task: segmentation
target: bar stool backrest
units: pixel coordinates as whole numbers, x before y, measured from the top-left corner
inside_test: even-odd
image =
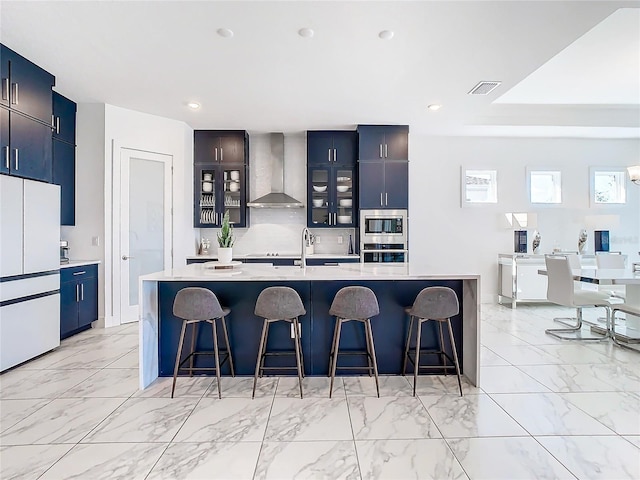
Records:
[[[289,287],[268,287],[261,291],[256,301],[254,312],[256,316],[267,319],[289,319],[305,315],[306,311],[299,295],[295,290]]]
[[[574,307],[574,281],[572,271],[569,260],[566,256],[558,255],[546,255],[545,260],[547,275],[547,298],[550,302],[569,307]]]
[[[450,287],[427,287],[420,291],[415,300],[413,306],[409,309],[409,314],[419,318],[430,319],[444,319],[453,317],[459,313],[459,302],[456,294]]]
[[[330,315],[346,319],[365,319],[370,318],[379,314],[379,307],[376,295],[372,290],[366,287],[358,286],[351,286],[340,289],[335,296],[329,311]]]
[[[177,317],[189,320],[200,320],[200,321],[223,317],[224,313],[216,296],[213,292],[207,289],[199,287],[188,287],[180,290],[175,297],[173,307],[173,314]]]

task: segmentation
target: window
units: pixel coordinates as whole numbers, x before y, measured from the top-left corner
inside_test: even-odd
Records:
[[[561,171],[541,170],[529,171],[529,190],[531,203],[548,204],[559,204],[562,202],[561,175]]]
[[[626,203],[626,191],[625,187],[626,177],[624,169],[611,168],[609,169],[591,168],[591,198],[592,204],[622,204]]]
[[[484,203],[497,203],[497,171],[493,170],[463,170],[462,178],[463,204]]]

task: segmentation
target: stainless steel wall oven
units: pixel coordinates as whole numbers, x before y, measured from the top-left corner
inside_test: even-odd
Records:
[[[407,210],[360,210],[360,250],[361,262],[368,263],[402,263],[408,261]]]

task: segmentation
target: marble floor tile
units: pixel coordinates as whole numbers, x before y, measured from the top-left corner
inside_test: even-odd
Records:
[[[326,440],[349,440],[353,438],[346,399],[339,398],[291,398],[275,397],[265,436],[265,441],[303,441]]]
[[[49,368],[54,369],[74,370],[81,369],[100,369],[105,367],[116,360],[120,358],[130,351],[130,349],[112,348],[97,348],[95,349],[81,350],[52,364]]]
[[[139,388],[139,371],[136,369],[104,369],[99,371],[84,381],[68,390],[61,395],[62,398],[85,397],[113,397],[126,398],[137,392]]]
[[[159,442],[170,442],[192,411],[197,403],[197,399],[132,398],[127,400],[84,439],[82,443],[125,442],[136,443]],[[108,399],[100,399],[104,402]]]
[[[622,364],[633,370],[636,374],[640,372],[640,363],[638,360],[640,357],[640,353],[619,347],[611,342],[590,342],[585,344],[586,348],[593,350],[607,357],[609,363]]]
[[[237,397],[242,398],[251,398],[253,387],[253,377],[231,377],[223,376],[221,379],[221,393],[223,398]],[[273,397],[279,381],[279,377],[263,377],[261,380],[259,377],[256,387],[255,398],[260,398]],[[217,385],[217,379],[213,376],[212,383],[204,395],[205,398],[217,398],[218,394]]]
[[[166,444],[158,443],[113,443],[109,444],[81,444],[77,445],[49,469],[39,480],[83,480],[87,479],[96,480],[144,480],[166,447]]]
[[[379,398],[354,396],[347,399],[353,435],[356,440],[397,439],[441,438],[441,435],[419,398],[409,397],[383,397]]]
[[[254,399],[238,398],[226,398],[221,399],[215,398],[202,398],[176,436],[174,442],[245,442],[262,441],[269,416],[269,412],[272,404],[273,398],[258,398]]]
[[[607,357],[590,348],[585,345],[571,344],[561,344],[557,345],[542,345],[537,347],[560,361],[553,363],[570,364],[596,364],[607,363],[608,361]]]
[[[457,376],[453,375],[422,375],[418,377],[416,385],[416,396],[433,394],[438,395],[443,394],[460,395],[459,384],[458,386]],[[463,375],[461,380],[462,388],[463,395],[483,393],[481,389],[472,385]],[[413,382],[413,376],[406,377],[410,384],[410,388],[412,388]]]
[[[535,437],[539,442],[556,458],[579,478],[610,480],[636,479],[640,478],[640,449],[619,436],[556,436],[552,437]]]
[[[574,476],[560,463],[531,437],[493,437],[491,438],[477,438],[451,439],[447,441],[464,470],[471,479],[503,480],[528,479],[536,480],[543,479],[568,479],[575,480]]]
[[[104,367],[109,369],[124,368],[139,368],[139,353],[138,349],[134,349],[114,361],[106,366]]]
[[[502,331],[495,333],[490,333],[482,334],[481,339],[481,344],[491,349],[492,347],[509,345],[513,346],[522,345],[529,345],[528,343],[510,334]]]
[[[438,428],[445,438],[499,436],[528,436],[527,432],[502,409],[486,394],[466,395],[462,397],[451,395],[422,395],[420,399]]]
[[[209,442],[205,443],[184,443],[170,444],[147,478],[147,480],[203,480],[241,480],[254,478],[253,477],[261,447],[261,442],[216,443]]]
[[[3,445],[17,445],[63,443],[77,443],[121,405],[125,399],[55,399],[36,411],[1,434],[0,438]]]
[[[103,351],[107,349],[120,350],[131,350],[139,346],[139,340],[137,335],[87,335],[79,334],[66,339],[61,342],[61,346],[79,351]]]
[[[13,426],[50,402],[50,399],[28,399],[20,400],[2,399],[0,402],[0,432],[2,432]]]
[[[635,370],[624,365],[608,364],[604,365],[590,365],[589,370],[594,377],[608,383],[613,386],[615,390],[622,391],[635,392],[640,393],[640,372],[636,372]]]
[[[532,394],[496,394],[492,395],[493,400],[500,406],[532,435],[612,435],[612,431],[592,417],[588,415],[558,394],[552,393],[536,393]]]
[[[198,376],[194,377],[178,377],[176,383],[174,398],[201,398],[209,388],[214,380],[209,376]],[[173,379],[172,377],[159,377],[153,383],[143,390],[136,391],[133,395],[134,398],[151,398],[170,398]]]
[[[260,452],[254,479],[277,480],[290,478],[316,480],[314,479],[335,479],[360,480],[360,475],[353,441],[307,441],[303,442],[265,442]]]
[[[4,446],[0,447],[0,478],[4,480],[30,480],[39,478],[43,473],[71,449],[72,445],[56,444],[58,445],[38,445]]]
[[[622,438],[624,438],[630,442],[635,445],[640,449],[640,435],[635,435],[629,436],[627,435]]]
[[[19,369],[28,370],[35,370],[52,369],[54,364],[68,357],[77,353],[76,351],[59,347],[29,361],[20,366]]]
[[[4,399],[32,399],[55,398],[67,390],[80,383],[98,371],[96,370],[77,370],[73,371],[65,370],[36,370],[27,372],[29,373],[15,382],[15,376],[0,389],[0,397]]]
[[[342,378],[347,396],[370,396],[377,397],[375,378],[367,376],[343,376]],[[386,396],[394,397],[395,396],[412,396],[412,388],[407,379],[402,376],[391,376],[381,375],[379,378],[379,388],[381,397]],[[335,390],[339,384],[334,384]]]
[[[388,440],[356,441],[356,446],[362,479],[366,480],[373,479],[387,480],[410,479],[453,479],[460,480],[468,478],[461,466],[444,440],[440,439],[418,439],[416,440]]]
[[[532,392],[547,392],[550,390],[517,367],[511,366],[490,366],[488,367],[481,367],[480,378],[480,386],[486,393],[510,393],[519,392],[523,393]],[[523,368],[534,368],[532,367],[520,367]]]
[[[562,397],[617,433],[629,435],[640,435],[640,397],[632,393],[622,392],[584,392],[580,393],[565,393],[561,394]]]
[[[516,346],[506,345],[504,346],[493,346],[492,350],[513,365],[544,365],[561,363],[561,360],[546,353],[541,349],[532,345],[520,345]]]
[[[545,386],[550,390],[556,392],[604,391],[612,391],[616,390],[613,386],[595,377],[591,369],[592,365],[536,365],[534,366],[520,366],[521,370]]]
[[[329,398],[330,381],[330,377],[320,376],[310,377],[308,376],[303,378],[303,393],[304,397],[314,397]],[[297,378],[289,377],[280,377],[275,395],[281,397],[300,397],[300,395]],[[334,385],[332,398],[345,398],[345,389],[343,383],[343,377],[336,377],[334,381]]]
[[[508,361],[498,355],[487,347],[481,346],[480,357],[480,366],[497,366],[510,365]],[[484,328],[483,331],[484,334]]]

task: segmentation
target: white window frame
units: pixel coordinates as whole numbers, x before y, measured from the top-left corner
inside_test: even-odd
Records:
[[[474,205],[496,205],[498,202],[498,171],[495,169],[471,168],[461,167],[461,206]],[[487,184],[488,196],[487,200],[467,200],[467,190],[469,186],[466,181],[468,175],[470,174],[489,176],[489,183]]]
[[[527,189],[529,201],[532,205],[562,205],[562,171],[557,169],[549,168],[527,168]],[[537,174],[551,174],[554,178],[554,189],[552,201],[544,201],[540,199],[533,199],[532,176]]]
[[[624,205],[627,203],[628,176],[626,167],[590,167],[590,171],[589,175],[590,179],[590,207],[608,207]],[[599,173],[614,173],[619,180],[620,180],[617,195],[616,201],[599,201],[596,197],[596,175]]]

